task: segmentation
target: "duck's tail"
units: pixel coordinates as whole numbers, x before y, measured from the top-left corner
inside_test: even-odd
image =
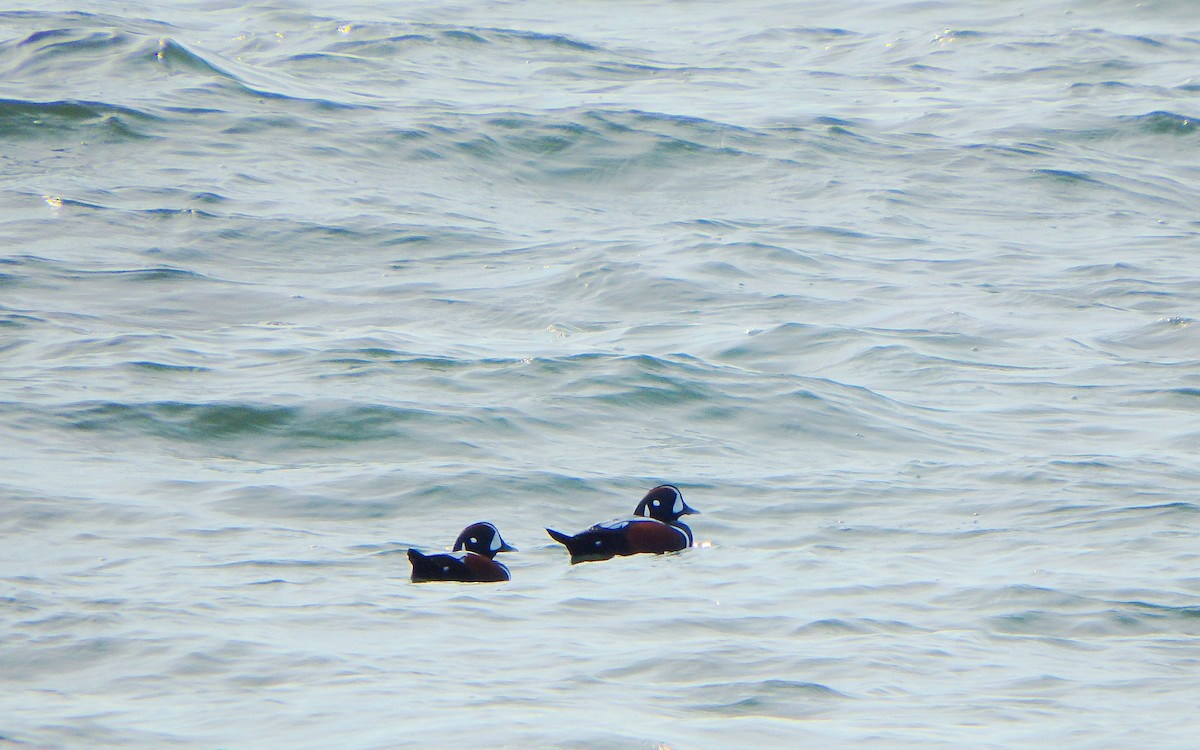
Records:
[[[412,580],[417,581],[436,580],[441,572],[441,569],[430,557],[423,554],[416,549],[410,548],[407,553],[408,558],[412,565]]]

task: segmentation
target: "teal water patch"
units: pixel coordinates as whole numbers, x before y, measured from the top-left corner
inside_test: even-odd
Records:
[[[181,365],[148,361],[139,361],[135,362],[130,362],[129,366],[137,369],[151,372],[174,373],[199,373],[210,372],[211,368],[199,366]]]
[[[134,141],[154,137],[151,126],[158,118],[139,110],[98,102],[68,100],[44,102],[8,99],[0,101],[0,135],[16,139],[56,139],[85,137],[110,142]]]
[[[823,713],[829,701],[847,700],[851,697],[823,684],[783,679],[768,679],[757,682],[740,682],[693,686],[689,691],[690,709],[706,713],[710,712],[725,717],[769,716],[781,719],[801,720]]]
[[[411,428],[456,421],[454,417],[425,410],[380,406],[345,405],[341,407],[262,405],[230,403],[198,403],[164,402],[143,404],[104,403],[80,405],[60,411],[61,417],[72,429],[90,432],[104,432],[116,434],[144,434],[185,441],[205,442],[271,436],[301,444],[311,441],[323,443],[364,442],[393,439],[409,432]]]
[[[1147,133],[1166,135],[1174,135],[1185,136],[1200,133],[1200,121],[1196,118],[1165,111],[1160,111],[1130,118],[1129,120]]]

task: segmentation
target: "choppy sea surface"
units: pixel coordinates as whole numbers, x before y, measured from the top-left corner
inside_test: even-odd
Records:
[[[0,10],[0,747],[27,748],[1016,748],[1194,747],[1200,654],[1200,13],[1194,0],[503,2],[41,0]],[[629,512],[659,482],[677,483],[693,507],[698,549],[571,566],[543,526],[573,531]],[[467,523],[487,519],[515,546],[509,584],[411,584],[405,549],[444,550]]]

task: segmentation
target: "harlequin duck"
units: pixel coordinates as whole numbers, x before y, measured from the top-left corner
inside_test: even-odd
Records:
[[[454,543],[453,551],[465,550],[465,554],[459,556],[448,554],[426,555],[411,547],[407,553],[412,566],[412,582],[443,581],[470,582],[497,582],[511,580],[507,567],[493,559],[497,552],[518,551],[503,541],[495,525],[487,522],[478,522],[465,528]]]
[[[683,515],[700,513],[685,503],[679,489],[672,485],[661,485],[649,491],[634,510],[636,518],[615,520],[598,524],[572,536],[550,529],[546,529],[551,538],[567,547],[571,555],[572,564],[640,553],[662,553],[683,550],[693,545],[692,531],[678,519]]]

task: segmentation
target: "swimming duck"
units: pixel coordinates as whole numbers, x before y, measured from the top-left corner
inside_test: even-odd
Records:
[[[511,580],[508,568],[493,559],[498,552],[518,551],[502,539],[498,530],[492,523],[479,522],[466,527],[456,540],[453,548],[453,552],[464,551],[463,555],[443,554],[426,555],[411,547],[407,553],[412,566],[412,582],[443,581],[470,582],[497,582]]]
[[[551,538],[567,547],[571,555],[572,564],[640,553],[663,553],[683,550],[693,545],[693,536],[690,528],[679,520],[683,515],[700,513],[686,504],[679,489],[672,485],[661,485],[650,490],[637,505],[633,518],[615,520],[597,524],[575,535],[570,535],[547,528],[547,532]]]

